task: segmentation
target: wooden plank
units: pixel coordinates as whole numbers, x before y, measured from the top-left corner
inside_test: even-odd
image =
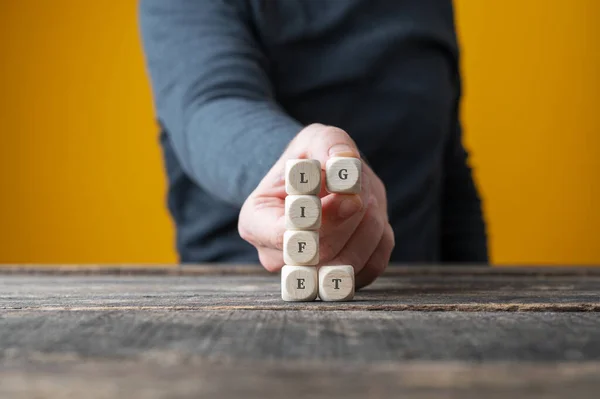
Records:
[[[515,276],[487,275],[467,276],[458,274],[445,276],[427,275],[385,276],[369,287],[356,293],[354,302],[342,303],[311,302],[307,303],[286,303],[280,299],[280,280],[274,275],[256,276],[252,275],[156,276],[89,275],[47,276],[8,275],[0,279],[0,309],[79,310],[119,309],[224,310],[305,310],[326,311],[343,310],[486,311],[600,311],[600,276]]]
[[[12,358],[27,358],[36,353],[75,356],[83,358],[138,358],[153,354],[185,363],[187,356],[205,359],[268,360],[281,363],[303,360],[314,362],[340,361],[355,364],[401,363],[408,360],[439,361],[600,361],[600,313],[513,313],[479,312],[472,313],[450,312],[286,311],[143,311],[130,309],[106,311],[38,311],[28,310],[5,312],[0,320],[0,348]]]
[[[404,397],[420,398],[442,395],[464,399],[513,395],[526,398],[595,397],[600,385],[600,275],[593,269],[511,269],[505,274],[491,268],[394,268],[369,288],[359,291],[353,303],[283,303],[279,296],[279,278],[255,266],[210,266],[174,269],[119,268],[6,269],[0,281],[0,397],[23,398],[87,397],[92,398],[168,397],[281,398],[309,397],[320,398]]]
[[[134,397],[167,398],[177,397],[270,398],[350,398],[429,397],[434,394],[460,398],[503,397],[509,394],[524,398],[593,397],[600,387],[600,352],[599,315],[595,313],[545,313],[533,314],[385,312],[212,311],[208,312],[128,311],[43,312],[17,311],[3,314],[0,322],[0,397],[22,398],[43,397],[129,398]]]
[[[181,363],[157,353],[141,360],[107,359],[80,359],[65,357],[58,360],[53,356],[39,355],[35,364],[15,361],[0,366],[0,397],[16,399],[41,398],[51,399],[66,398],[113,399],[147,398],[151,399],[166,398],[194,399],[198,398],[249,399],[281,398],[342,399],[378,399],[401,398],[416,399],[438,397],[464,399],[490,399],[511,397],[529,399],[596,398],[599,386],[600,363],[517,364],[505,363],[490,364],[446,362],[410,362],[392,365],[357,365],[345,363],[316,364],[291,362],[276,364],[267,361],[256,363],[192,359]]]

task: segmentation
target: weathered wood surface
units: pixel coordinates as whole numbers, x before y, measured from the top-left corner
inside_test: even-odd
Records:
[[[285,310],[294,309],[317,310],[402,310],[424,311],[445,310],[470,311],[600,311],[600,269],[506,269],[506,274],[491,268],[392,268],[372,286],[358,292],[352,303],[287,303],[280,300],[280,278],[256,267],[198,267],[182,269],[112,269],[0,269],[0,309],[90,310],[111,308],[193,310]]]
[[[279,279],[257,268],[228,266],[178,269],[74,269],[67,267],[48,269],[0,268],[0,398],[64,397],[109,398],[147,397],[151,398],[236,397],[255,398],[353,398],[428,397],[441,394],[459,398],[504,397],[510,395],[529,398],[596,397],[600,386],[600,269],[393,268],[372,286],[358,292],[353,303],[284,303],[279,297]]]
[[[123,399],[138,398],[150,399],[161,398],[246,398],[251,399],[280,398],[343,399],[437,398],[476,399],[515,398],[564,399],[585,398],[596,399],[598,395],[598,378],[600,367],[598,363],[555,364],[518,364],[504,363],[482,364],[447,362],[418,362],[371,365],[367,367],[341,363],[295,363],[288,364],[195,360],[184,362],[177,358],[155,354],[151,359],[131,360],[94,359],[90,361],[67,357],[56,358],[40,356],[32,363],[15,362],[0,366],[0,395],[4,398],[18,399],[39,398],[49,399],[60,398]]]

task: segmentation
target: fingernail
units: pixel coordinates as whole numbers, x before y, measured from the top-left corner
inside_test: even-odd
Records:
[[[356,157],[357,155],[356,149],[347,144],[336,144],[329,149],[329,153],[328,153],[330,157],[336,156],[339,157]]]
[[[342,201],[338,210],[338,216],[343,219],[351,216],[360,211],[362,207],[362,202],[359,196],[354,197],[345,199]]]

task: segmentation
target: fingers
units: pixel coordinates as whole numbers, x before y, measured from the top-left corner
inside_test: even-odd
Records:
[[[374,196],[371,196],[370,202],[367,211],[355,231],[346,243],[346,244],[339,254],[329,263],[334,264],[342,264],[353,265],[356,273],[360,272],[371,256],[376,249],[383,235],[387,221],[383,219],[380,209]]]
[[[267,271],[272,272],[276,272],[280,270],[284,264],[283,256],[283,252],[280,250],[270,248],[262,247],[257,247],[260,262]]]
[[[258,248],[283,249],[283,237],[285,230],[285,200],[281,198],[265,196],[255,193],[248,198],[241,209],[238,224],[238,230],[241,237]],[[323,218],[320,230],[321,242],[326,244],[322,246],[321,253],[330,259],[337,255],[359,224],[366,210],[364,205],[367,201],[370,192],[369,183],[365,183],[363,192],[359,195],[330,194],[322,199],[322,210]]]
[[[382,200],[379,203],[387,221],[388,218],[387,201],[387,195],[385,187],[381,180],[373,171],[367,164],[363,164],[363,181],[369,181],[371,186],[370,185],[371,193],[377,198]]]
[[[273,197],[259,197],[251,196],[244,204],[240,212],[238,223],[238,232],[242,238],[258,248],[261,247],[270,248],[279,250],[283,250],[283,237],[285,230],[285,214],[284,199]]]
[[[369,182],[365,177],[363,171],[363,190],[358,194],[330,194],[322,198],[323,219],[320,231],[321,254],[321,258],[324,262],[330,260],[337,256],[355,231],[365,214],[371,191]]]
[[[300,131],[292,141],[279,159],[263,179],[257,189],[262,194],[281,197],[285,197],[285,184],[284,180],[285,166],[286,161],[292,159],[314,159],[320,162],[322,169],[324,169],[327,161],[330,157],[337,156],[360,158],[360,154],[355,143],[349,135],[343,130],[332,126],[328,126],[320,124],[311,124]],[[324,188],[321,192],[321,196],[326,194]]]
[[[356,288],[357,290],[370,284],[379,276],[383,273],[389,263],[390,257],[395,244],[393,229],[388,223],[385,228],[384,234],[381,239],[375,250],[365,265],[356,275],[355,280]]]
[[[275,272],[281,269],[283,265],[283,236],[285,231],[284,226],[284,200],[280,198],[257,197],[252,196],[247,199],[241,210],[238,223],[238,232],[242,238],[257,248],[260,262],[268,271]]]
[[[355,143],[349,135],[343,130],[336,127],[319,124],[313,124],[304,129],[307,131],[307,138],[313,145],[307,146],[308,150],[308,156],[312,159],[319,160],[324,167],[329,158],[335,156],[360,158],[360,154]]]
[[[252,244],[257,248],[261,262],[267,270],[278,271],[283,264],[282,246],[285,229],[285,163],[291,159],[314,159],[320,161],[324,183],[324,170],[328,159],[335,156],[361,158],[353,139],[343,130],[335,127],[318,124],[314,124],[306,127],[299,132],[278,160],[244,204],[240,213],[238,228],[241,237]],[[357,273],[373,252],[383,233],[382,217],[375,218],[376,210],[369,211],[369,200],[373,195],[373,190],[377,190],[377,198],[381,197],[383,202],[381,214],[386,214],[385,205],[385,188],[377,186],[379,178],[367,166],[362,173],[363,189],[359,195],[328,194],[323,183],[320,195],[322,201],[323,219],[320,231],[321,261],[326,262],[336,259],[346,264],[358,265]],[[375,181],[375,187],[371,190],[371,180]]]

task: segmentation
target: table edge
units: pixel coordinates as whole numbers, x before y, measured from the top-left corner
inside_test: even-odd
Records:
[[[204,276],[208,275],[221,276],[233,275],[242,276],[266,276],[273,275],[259,265],[253,264],[211,264],[161,265],[139,264],[50,264],[46,265],[34,264],[5,264],[0,266],[0,275],[71,275],[75,276],[90,275],[139,276]],[[580,276],[600,276],[600,267],[586,266],[520,266],[492,267],[484,265],[467,266],[463,265],[450,265],[446,266],[438,265],[401,265],[393,264],[388,267],[384,274],[386,276],[545,276],[549,277]]]

